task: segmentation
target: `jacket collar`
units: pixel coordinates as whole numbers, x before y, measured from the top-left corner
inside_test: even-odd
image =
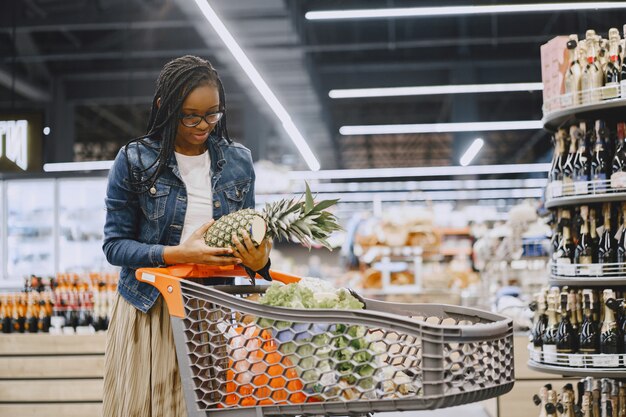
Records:
[[[207,146],[209,151],[212,175],[213,179],[212,184],[214,188],[221,175],[223,168],[226,163],[226,159],[224,157],[224,152],[222,146],[226,140],[211,134],[207,140]],[[175,176],[182,181],[182,180],[176,158],[173,152],[169,159],[168,164]]]

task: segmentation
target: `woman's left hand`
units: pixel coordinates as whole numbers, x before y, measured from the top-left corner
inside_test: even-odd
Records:
[[[247,232],[243,230],[241,232],[243,238],[243,242],[240,241],[234,233],[233,236],[232,241],[234,245],[233,252],[234,256],[242,260],[242,264],[255,271],[262,269],[267,264],[272,246],[271,240],[265,238],[259,246],[255,246]]]

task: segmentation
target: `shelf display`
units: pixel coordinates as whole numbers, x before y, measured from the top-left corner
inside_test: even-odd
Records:
[[[552,210],[551,222],[552,230],[549,287],[537,293],[531,307],[535,314],[529,344],[529,367],[534,370],[561,375],[626,378],[624,290],[626,286],[626,128],[622,114],[626,105],[626,85],[621,83],[622,54],[625,48],[616,28],[610,28],[607,41],[591,30],[586,31],[584,41],[572,34],[565,42],[569,59],[568,66],[562,74],[564,82],[557,95],[550,80],[543,77],[545,87],[550,86],[550,94],[544,96],[544,127],[554,133],[553,139],[555,147],[545,199],[545,207]],[[561,37],[549,42],[553,46],[566,40]]]

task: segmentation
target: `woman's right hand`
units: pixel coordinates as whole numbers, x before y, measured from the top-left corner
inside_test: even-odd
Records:
[[[232,248],[220,248],[207,246],[204,240],[204,235],[214,222],[213,219],[198,229],[184,242],[177,246],[166,246],[163,255],[166,264],[193,263],[220,266],[241,264],[241,259],[230,256],[223,256],[233,254]]]

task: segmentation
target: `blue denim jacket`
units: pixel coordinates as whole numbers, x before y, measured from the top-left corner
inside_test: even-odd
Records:
[[[174,154],[152,189],[139,194],[133,192],[129,180],[129,163],[135,180],[146,177],[150,170],[142,172],[155,161],[160,145],[159,141],[150,139],[147,146],[139,143],[131,143],[127,153],[121,148],[109,173],[105,202],[107,211],[104,232],[103,250],[109,263],[122,267],[119,280],[118,290],[123,297],[140,311],[148,312],[160,294],[155,287],[135,279],[135,269],[143,267],[165,267],[163,256],[164,247],[180,243],[187,205],[187,193]],[[211,160],[213,203],[213,218],[217,219],[223,215],[244,208],[254,208],[254,169],[250,151],[242,145],[211,135],[207,142]]]

